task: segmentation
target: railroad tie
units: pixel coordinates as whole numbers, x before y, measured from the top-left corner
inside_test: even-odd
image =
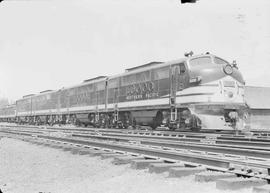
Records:
[[[131,163],[131,168],[136,169],[146,169],[150,164],[155,163],[164,163],[162,160],[148,159],[144,160],[133,160]]]
[[[151,163],[149,166],[149,172],[152,173],[162,173],[168,171],[170,168],[175,167],[185,167],[184,163]]]
[[[114,157],[114,160],[111,162],[115,165],[119,165],[132,163],[131,162],[134,160],[144,160],[144,157],[139,156],[135,156],[127,155],[128,156],[122,155],[124,156]]]
[[[234,177],[236,178],[231,178],[221,179],[216,181],[216,188],[222,190],[238,190],[242,188],[247,188],[255,186],[259,186],[266,185],[267,183],[267,181],[262,179],[254,178],[248,178]]]
[[[112,158],[120,156],[123,156],[123,154],[111,152],[107,152],[109,153],[103,153],[99,156],[101,156],[101,159],[105,159]]]
[[[215,181],[220,179],[229,178],[235,178],[236,176],[235,174],[231,173],[218,172],[212,171],[204,171],[206,172],[202,172],[195,175],[195,181],[202,182],[206,182]]]
[[[177,167],[173,167],[169,169],[169,176],[167,177],[182,177],[196,174],[197,173],[203,172],[207,170],[206,169],[205,167],[198,166],[200,167],[183,167],[185,168]]]

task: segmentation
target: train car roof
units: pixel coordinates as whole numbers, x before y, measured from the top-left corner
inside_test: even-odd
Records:
[[[19,101],[27,99],[34,97],[38,97],[43,95],[50,94],[58,92],[62,90],[65,90],[74,88],[94,83],[105,81],[108,78],[105,76],[100,76],[97,78],[98,77],[91,79],[89,79],[81,83],[68,87],[64,87],[60,89],[56,90],[46,90],[41,92],[37,94],[34,94],[23,96],[24,97],[15,101]]]
[[[35,95],[36,94],[27,94],[29,95],[25,95],[22,97],[23,99],[31,97]]]
[[[53,93],[58,91],[56,90],[46,90],[44,91],[39,92],[41,93],[34,94],[23,96],[24,97],[15,101],[19,101],[31,98],[40,96]]]
[[[106,78],[106,76],[98,76],[96,77],[84,80],[83,83],[89,82],[93,82],[95,80],[100,80]]]
[[[153,61],[155,62],[150,62],[142,65],[133,67],[131,68],[125,69],[125,72],[128,72],[133,71],[140,68],[140,69],[143,68],[153,66],[155,65],[164,63],[165,62],[161,62]]]
[[[175,60],[167,62],[161,63],[154,65],[147,66],[143,67],[139,68],[141,67],[135,68],[137,67],[130,68],[132,69],[134,70],[124,72],[119,74],[108,77],[108,79],[112,79],[127,75],[133,74],[149,70],[157,68],[159,68],[171,65],[171,64],[183,62],[187,59],[185,58],[183,59]]]
[[[64,87],[60,89],[56,90],[49,90],[41,91],[40,93],[36,94],[34,94],[23,96],[23,98],[16,100],[19,101],[25,99],[31,98],[34,97],[42,96],[43,95],[55,93],[60,91],[63,90],[79,87],[83,85],[86,85],[98,82],[105,81],[107,77],[105,76],[100,76],[90,79],[85,80],[81,83],[68,87]]]
[[[3,109],[11,108],[15,108],[16,104],[11,104],[4,106],[0,107],[1,111]]]
[[[65,90],[74,88],[82,86],[91,84],[100,82],[107,81],[105,80],[109,77],[105,76],[98,76],[98,77],[91,79],[86,79],[88,80],[84,81],[83,82],[72,86],[66,87],[64,87],[58,90]]]
[[[71,86],[62,88],[57,90],[46,90],[41,92],[37,94],[32,94],[23,96],[23,98],[16,100],[19,101],[25,99],[32,98],[30,97],[42,96],[42,95],[54,93],[60,91],[74,88],[99,82],[105,81],[108,79],[112,79],[131,74],[133,74],[149,70],[157,68],[159,68],[167,66],[174,64],[185,62],[187,60],[204,56],[214,56],[216,55],[208,54],[198,54],[200,55],[195,55],[188,57],[180,58],[182,59],[173,60],[165,62],[152,62],[145,64],[126,69],[126,71],[122,73],[116,75],[110,76],[99,76],[89,79],[85,80],[81,83]]]
[[[48,93],[54,90],[45,90],[38,93],[42,94],[44,93]]]
[[[208,56],[215,57],[215,55],[209,54],[197,54],[199,55],[195,55],[188,57],[186,57],[178,59],[165,62],[154,62],[154,65],[147,65],[152,63],[151,62],[145,65],[141,65],[139,66],[127,69],[125,69],[129,71],[126,71],[122,73],[108,77],[108,79],[112,79],[127,75],[141,72],[157,68],[159,68],[167,66],[174,64],[185,62],[187,60],[197,58],[204,56]],[[132,69],[130,70],[128,69]]]

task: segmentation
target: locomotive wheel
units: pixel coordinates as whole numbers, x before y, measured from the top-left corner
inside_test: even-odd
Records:
[[[76,119],[75,122],[76,127],[77,126],[81,126],[81,125],[80,121]]]
[[[201,130],[201,121],[196,115],[192,114],[191,117],[191,130],[195,132],[197,132]]]
[[[158,111],[156,115],[156,116],[153,121],[152,128],[155,129],[162,124],[163,116],[162,112],[160,111]]]
[[[201,129],[201,127],[192,127],[191,130],[195,132],[199,132]]]

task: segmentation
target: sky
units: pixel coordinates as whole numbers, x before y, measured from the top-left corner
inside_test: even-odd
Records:
[[[184,53],[191,50],[197,55],[208,51],[231,62],[236,59],[247,85],[270,86],[269,66],[270,56],[270,0],[200,0],[194,4],[181,4],[179,0],[45,0],[5,0],[0,5],[0,97],[6,97],[14,101],[28,94],[35,94],[48,89],[54,90],[78,84],[87,79],[102,75],[113,75],[124,72],[125,69],[153,61],[167,61],[182,58]]]

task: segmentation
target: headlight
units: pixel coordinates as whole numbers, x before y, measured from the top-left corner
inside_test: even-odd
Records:
[[[224,71],[227,75],[231,75],[233,73],[233,69],[231,65],[227,65],[224,67]]]

